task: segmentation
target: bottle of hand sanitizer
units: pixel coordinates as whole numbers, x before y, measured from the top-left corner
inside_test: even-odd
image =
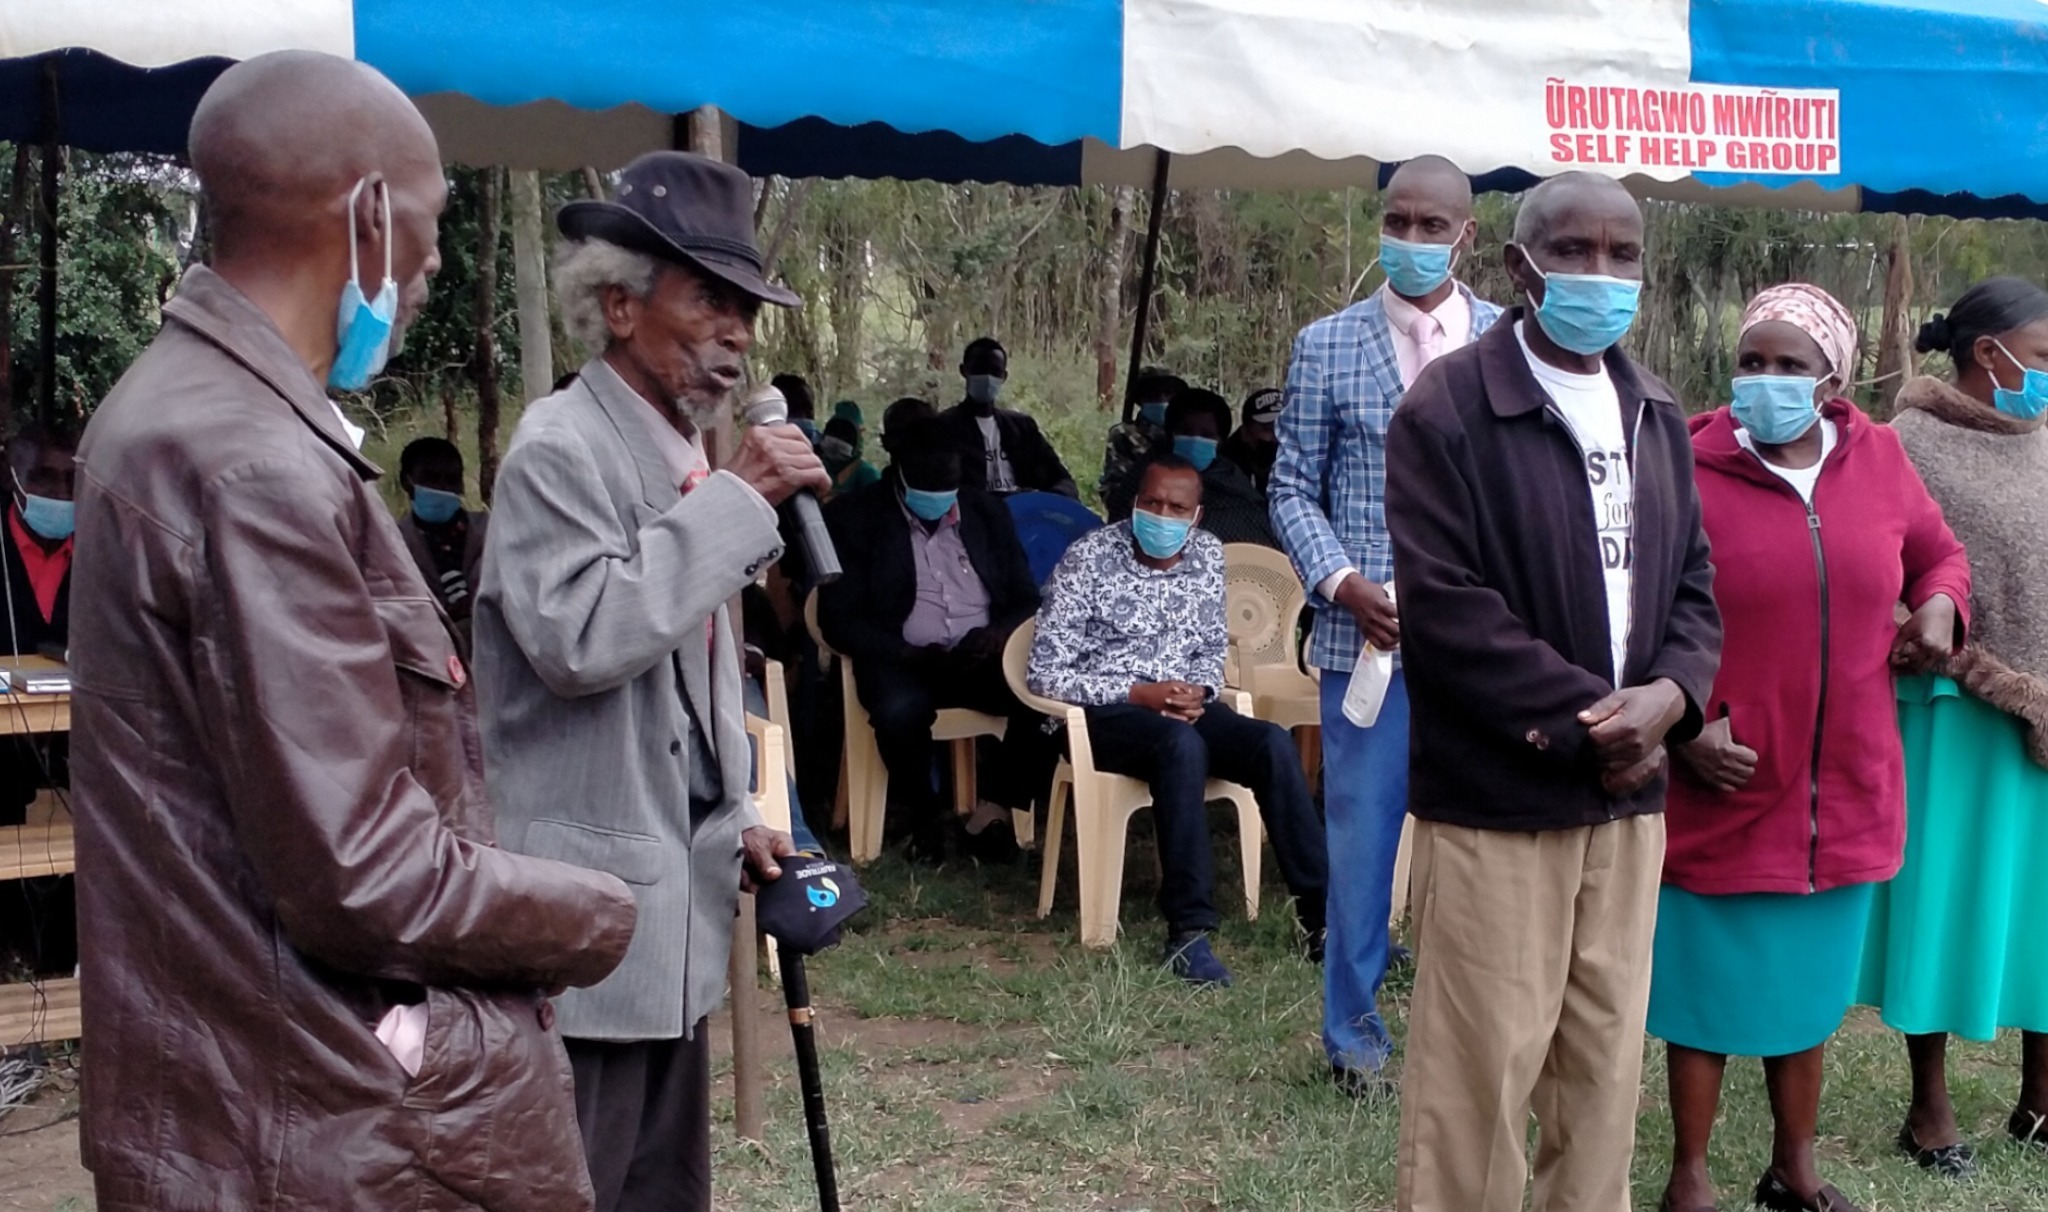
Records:
[[[1377,648],[1368,642],[1354,668],[1342,705],[1343,715],[1355,726],[1369,728],[1375,725],[1391,681],[1394,653]],[[1391,603],[1395,597],[1395,587],[1391,583],[1384,587]]]

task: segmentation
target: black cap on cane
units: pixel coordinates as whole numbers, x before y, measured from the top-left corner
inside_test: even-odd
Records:
[[[782,949],[808,956],[838,943],[843,923],[867,905],[867,899],[850,869],[823,857],[794,856],[781,860],[781,877],[760,886],[756,895],[757,921],[762,931],[775,939]]]

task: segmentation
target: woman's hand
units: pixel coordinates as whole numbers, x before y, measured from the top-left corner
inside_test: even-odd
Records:
[[[1946,594],[1937,594],[1915,611],[1900,627],[1891,650],[1890,663],[1899,672],[1916,674],[1933,671],[1952,655],[1955,638],[1956,605]]]
[[[1676,753],[1682,764],[1695,781],[1717,792],[1730,793],[1741,790],[1754,775],[1759,757],[1755,751],[1734,741],[1730,721],[1726,717],[1707,723],[1697,739],[1677,747]]]

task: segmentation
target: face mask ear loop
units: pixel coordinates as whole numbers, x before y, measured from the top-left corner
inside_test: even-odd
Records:
[[[390,197],[388,183],[380,182],[379,187],[382,200],[382,215],[384,223],[385,264],[384,269],[383,284],[387,286],[393,284],[393,234]]]
[[[351,190],[347,207],[347,226],[349,241],[351,280],[360,287],[360,278],[357,235],[354,224],[354,207],[368,178],[358,180]]]
[[[2019,388],[2006,390],[2016,390],[2023,391],[2026,383],[2026,375],[2028,368],[2018,360],[2000,340],[1993,338],[1994,344],[1999,350],[2021,373],[2021,384]],[[1994,376],[1994,386],[1998,386]]]

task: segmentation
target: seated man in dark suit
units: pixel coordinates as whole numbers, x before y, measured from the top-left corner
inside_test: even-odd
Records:
[[[932,778],[938,750],[931,734],[938,709],[964,707],[1010,718],[1008,736],[984,772],[983,785],[1009,808],[1029,803],[1037,717],[1008,690],[1000,659],[1009,635],[1038,608],[1039,594],[1006,507],[993,495],[962,487],[962,456],[939,422],[926,420],[889,434],[895,459],[881,482],[830,503],[826,514],[845,570],[841,579],[823,588],[818,619],[826,641],[853,660],[859,698],[870,717],[889,778],[890,800],[910,824],[912,858],[933,862],[943,857],[953,826]],[[1015,856],[1015,841],[1006,813],[985,806],[969,824],[969,852],[988,861]]]
[[[0,647],[6,655],[63,655],[68,642],[75,439],[30,426],[7,443],[9,505],[0,555],[8,615]],[[40,974],[68,973],[76,964],[73,882],[69,875],[0,884],[0,966],[20,965]],[[68,737],[56,735],[0,737],[0,826],[26,822],[27,810],[41,788],[67,786]]]
[[[1034,420],[1024,413],[995,406],[1007,376],[1007,354],[1001,344],[986,335],[968,344],[960,368],[965,384],[965,400],[940,415],[961,455],[963,487],[998,493],[1045,491],[1078,499],[1076,483]]]

